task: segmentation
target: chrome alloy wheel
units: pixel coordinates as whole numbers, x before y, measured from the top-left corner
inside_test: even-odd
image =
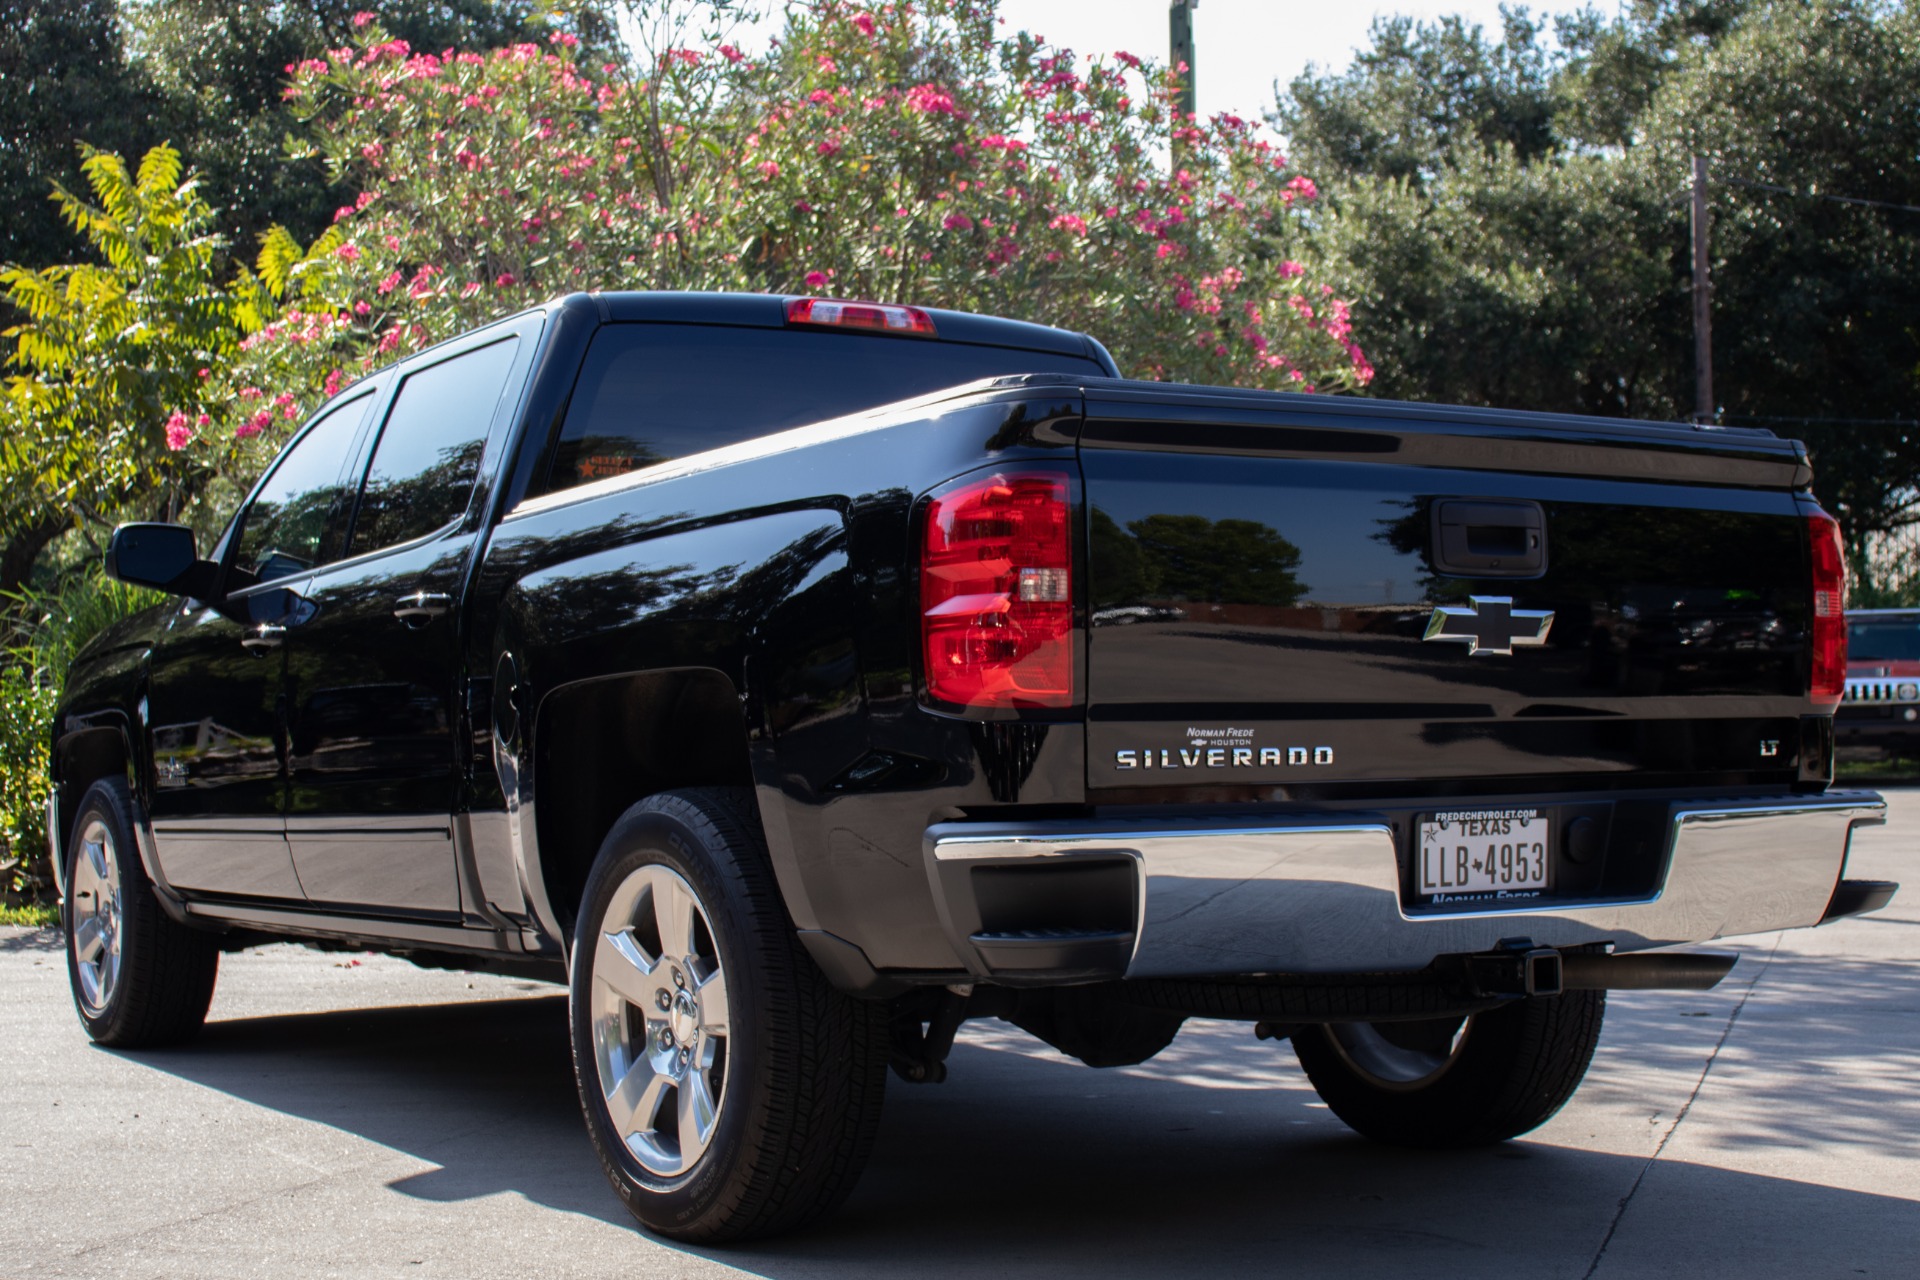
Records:
[[[651,864],[638,867],[615,890],[595,940],[590,972],[594,1049],[600,1089],[614,1130],[639,1164],[658,1177],[676,1177],[690,1171],[713,1140],[724,1100],[729,1028],[728,994],[709,918],[690,883],[666,866]]]
[[[104,1013],[117,985],[122,959],[123,911],[119,867],[111,831],[100,818],[90,818],[81,833],[69,894],[70,941],[78,977],[80,999],[87,1013],[96,1017]]]
[[[1332,1041],[1347,1064],[1375,1086],[1392,1092],[1426,1088],[1445,1073],[1457,1060],[1474,1022],[1470,1017],[1378,1023],[1336,1023],[1327,1025]]]

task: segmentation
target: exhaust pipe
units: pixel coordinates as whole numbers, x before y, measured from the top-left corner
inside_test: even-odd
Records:
[[[1575,952],[1561,956],[1561,977],[1563,990],[1709,990],[1716,986],[1738,962],[1737,952],[1706,952],[1671,954],[1649,953],[1613,954]]]

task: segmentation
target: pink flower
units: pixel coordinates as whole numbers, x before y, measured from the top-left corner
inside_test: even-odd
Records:
[[[736,47],[730,44],[722,44],[717,51],[731,64],[737,64],[745,60],[745,55]]]
[[[818,58],[816,65],[820,72],[827,75],[837,75],[837,65],[832,58],[824,55]]]
[[[371,310],[370,304],[363,299],[354,302],[352,309],[354,315],[363,318],[369,314]]]
[[[236,438],[243,439],[259,435],[271,424],[272,416],[271,411],[263,409],[259,411],[246,421],[236,427],[234,433]]]
[[[1174,245],[1163,242],[1157,246],[1156,256],[1163,260],[1174,255],[1177,251]]]
[[[829,139],[821,141],[816,147],[817,154],[823,157],[830,157],[837,153],[841,150],[842,144],[838,141]]]
[[[378,142],[371,142],[366,144],[360,149],[364,158],[371,162],[378,163],[384,154],[384,146]]]
[[[875,31],[874,18],[869,14],[861,13],[854,16],[851,20],[852,25],[863,35],[871,37]]]
[[[1133,69],[1139,69],[1142,65],[1142,59],[1125,51],[1117,51],[1114,55],[1117,61]]]
[[[403,279],[403,274],[400,270],[396,269],[377,286],[376,292],[381,295],[385,295],[399,286]]]
[[[550,43],[570,49],[578,47],[579,42],[578,38],[570,33],[564,32],[555,32],[550,37]]]
[[[167,419],[165,436],[167,448],[171,451],[180,451],[191,441],[194,433],[184,412],[176,411]]]
[[[352,26],[357,29],[363,28],[375,21],[376,15],[368,11],[360,11],[353,14],[351,20]]]
[[[831,103],[835,96],[833,90],[823,88],[812,91],[807,98],[809,102],[816,105]]]
[[[1088,224],[1085,219],[1073,214],[1063,214],[1054,218],[1049,225],[1051,229],[1067,229],[1080,236],[1085,236],[1088,232]]]
[[[340,244],[334,251],[335,255],[341,259],[349,262],[358,260],[361,256],[358,246],[351,242]]]
[[[778,176],[780,168],[777,162],[769,160],[761,163],[757,169],[765,179],[772,179]]]
[[[949,93],[930,83],[923,83],[908,90],[903,99],[909,110],[923,113],[952,115],[957,114],[957,105]]]
[[[496,277],[495,286],[500,288],[513,287],[517,282],[517,278],[512,272],[505,272]]]
[[[970,230],[974,224],[972,219],[964,213],[956,212],[946,215],[943,221],[943,228],[950,230]]]
[[[830,276],[826,273],[816,270],[806,274],[804,282],[808,288],[824,288],[830,281]]]
[[[1284,189],[1283,199],[1290,204],[1293,199],[1310,200],[1317,198],[1317,187],[1311,179],[1301,175],[1294,178],[1287,183]]]
[[[343,371],[336,367],[327,376],[324,383],[324,391],[326,396],[330,398],[338,394],[342,386]]]

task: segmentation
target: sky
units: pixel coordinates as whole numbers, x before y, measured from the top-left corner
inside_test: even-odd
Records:
[[[1500,29],[1499,0],[1404,0],[1378,4],[1357,0],[1200,0],[1194,14],[1198,110],[1203,117],[1223,110],[1256,120],[1273,104],[1276,79],[1283,88],[1312,62],[1325,69],[1345,69],[1376,17],[1403,14],[1422,21],[1457,13],[1495,33]],[[1166,60],[1168,48],[1168,0],[1000,0],[1000,11],[1011,29],[1023,28],[1084,55],[1122,50]],[[1536,17],[1587,8],[1586,0],[1534,0],[1529,6]],[[1594,6],[1609,14],[1618,6],[1610,0],[1594,0]]]

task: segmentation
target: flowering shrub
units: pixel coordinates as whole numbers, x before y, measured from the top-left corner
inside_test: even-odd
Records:
[[[308,375],[343,377],[510,309],[574,288],[638,288],[812,291],[987,311],[1087,330],[1104,340],[1130,375],[1318,391],[1353,388],[1372,376],[1341,301],[1274,250],[1317,193],[1246,120],[1179,118],[1165,71],[1124,52],[1083,67],[1068,51],[993,34],[994,4],[980,0],[880,3],[804,0],[773,49],[754,57],[733,46],[659,49],[633,65],[581,66],[569,35],[486,53],[413,50],[369,20],[357,45],[290,68],[289,96],[307,114],[317,147],[359,190],[318,253],[280,247],[280,260],[309,274],[300,293],[325,324],[262,339],[261,347],[306,343],[357,354],[337,365],[307,359]]]
[[[303,247],[278,228],[264,240],[257,267],[227,289],[234,338],[156,425],[167,451],[201,473],[246,473],[322,398],[371,368],[495,316],[570,290],[626,288],[819,292],[1002,314],[1086,331],[1102,339],[1130,376],[1311,391],[1355,389],[1373,376],[1342,300],[1281,252],[1318,193],[1245,119],[1189,119],[1173,110],[1173,73],[1123,51],[1088,63],[1026,35],[997,38],[992,0],[796,0],[782,38],[755,55],[733,46],[661,48],[626,63],[583,66],[571,34],[486,52],[413,50],[369,16],[356,21],[356,44],[289,67],[287,94],[307,119],[313,143],[354,194],[316,243]]]

